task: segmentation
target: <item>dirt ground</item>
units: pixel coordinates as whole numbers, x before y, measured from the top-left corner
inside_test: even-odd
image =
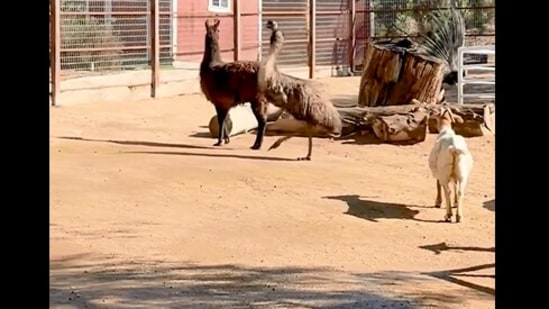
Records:
[[[436,136],[430,135],[425,143],[413,146],[366,144],[358,139],[331,142],[325,139],[314,139],[312,162],[298,162],[293,159],[306,153],[307,141],[296,137],[272,152],[266,149],[277,137],[267,136],[262,151],[249,150],[255,136],[250,134],[234,137],[229,145],[219,148],[210,146],[215,142],[205,134],[214,109],[201,95],[129,102],[99,102],[50,108],[50,171],[51,175],[50,220],[50,308],[459,308],[494,308],[495,250],[495,140],[493,136],[467,139],[476,162],[465,195],[464,221],[458,224],[441,222],[445,210],[433,208],[436,190],[427,165],[427,156]],[[356,100],[359,77],[324,80],[335,100]]]

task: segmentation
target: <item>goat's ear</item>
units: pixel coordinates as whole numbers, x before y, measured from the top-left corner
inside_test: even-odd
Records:
[[[452,115],[453,120],[451,121],[459,123],[463,123],[464,121],[462,117],[458,115]]]

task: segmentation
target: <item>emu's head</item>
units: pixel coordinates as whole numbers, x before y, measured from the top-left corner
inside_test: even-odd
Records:
[[[206,40],[211,42],[212,41],[218,41],[219,37],[219,28],[220,20],[218,19],[208,19],[205,21],[206,33]]]
[[[277,22],[270,20],[268,20],[266,25],[267,29],[269,29],[273,31],[277,30],[278,29],[278,25]]]
[[[439,132],[445,128],[451,128],[453,123],[463,123],[463,119],[462,117],[458,115],[454,115],[451,110],[447,105],[443,104],[441,104],[441,108],[438,110],[434,110],[431,114],[435,119],[437,124],[437,128]]]

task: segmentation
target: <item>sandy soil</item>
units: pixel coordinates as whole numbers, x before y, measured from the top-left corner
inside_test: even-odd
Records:
[[[254,135],[235,136],[229,145],[216,149],[205,127],[214,112],[213,107],[199,95],[133,102],[95,102],[51,109],[50,150],[51,173],[50,240],[50,308],[494,308],[495,249],[494,230],[495,193],[494,176],[494,137],[470,138],[468,142],[475,159],[475,165],[465,197],[465,218],[461,224],[441,222],[445,210],[433,208],[435,185],[427,166],[427,156],[436,136],[430,135],[425,143],[413,146],[366,144],[362,140],[331,141],[323,139],[314,139],[313,162],[292,161],[306,152],[306,139],[292,139],[276,150],[266,151],[276,137],[267,137],[262,151],[251,151]],[[323,80],[336,100],[355,100],[358,77]]]

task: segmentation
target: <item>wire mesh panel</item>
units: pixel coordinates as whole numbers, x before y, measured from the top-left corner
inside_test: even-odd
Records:
[[[269,49],[269,40],[271,33],[265,26],[268,20],[275,20],[284,33],[285,41],[284,46],[278,58],[278,63],[281,67],[286,66],[301,66],[305,67],[308,65],[307,58],[308,34],[308,11],[307,0],[262,0],[262,57],[267,56]]]
[[[138,65],[147,65],[148,59],[147,47],[148,43],[148,32],[147,23],[149,16],[147,1],[119,1],[61,0],[61,70],[93,71],[115,71]]]
[[[100,1],[88,0],[60,0],[61,10],[60,16],[61,34],[61,71],[111,72],[132,69],[146,69],[150,67],[150,53],[151,37],[150,24],[151,20],[150,9],[151,0],[104,0]],[[171,20],[161,13],[160,28],[161,62],[168,62],[172,60],[170,45],[172,39]],[[160,0],[160,12],[170,12],[171,0]]]
[[[316,7],[316,64],[322,66],[331,66],[335,67],[339,74],[343,73],[348,66],[349,60],[350,16],[349,0],[317,0]]]
[[[354,51],[356,65],[360,60],[367,40],[359,29],[368,29],[369,37],[375,41],[379,40],[409,37],[418,37],[420,33],[426,33],[428,15],[434,11],[448,9],[454,4],[463,16],[466,28],[466,34],[465,45],[480,45],[495,44],[495,0],[358,0],[357,5],[357,11],[356,20],[359,28],[355,28],[357,44]],[[362,14],[359,4],[365,9]]]

